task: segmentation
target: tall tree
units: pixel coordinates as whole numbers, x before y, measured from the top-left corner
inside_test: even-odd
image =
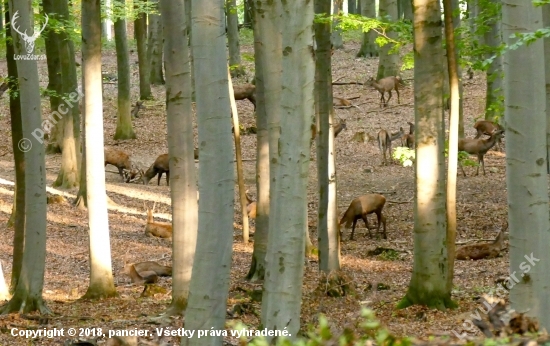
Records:
[[[149,65],[147,58],[147,13],[140,11],[134,22],[134,28],[136,40],[138,59],[140,94],[140,100],[146,100],[152,98],[150,78]],[[147,0],[140,0],[138,4],[145,4]]]
[[[270,115],[268,120],[268,102],[272,102],[273,98],[280,97],[280,86],[274,88],[269,82],[280,77],[280,59],[276,52],[281,49],[281,35],[277,35],[278,29],[277,19],[272,12],[265,13],[265,2],[259,1],[252,5],[254,13],[253,17],[253,25],[255,60],[256,104],[257,143],[256,178],[257,196],[254,244],[251,265],[247,278],[252,281],[264,280],[265,271],[265,258],[267,247],[269,220],[270,172],[270,143],[269,128],[272,115],[278,108],[269,107]],[[269,46],[262,44],[262,42],[270,42]]]
[[[443,310],[452,306],[451,291],[447,285],[449,272],[446,244],[446,199],[444,173],[445,175],[443,110],[442,106],[444,75],[444,64],[442,46],[442,24],[439,0],[414,0],[414,52],[415,130],[416,155],[414,213],[414,261],[411,279],[406,295],[397,306],[401,308],[414,304],[425,305]]]
[[[100,0],[82,0],[82,43],[84,103],[85,125],[85,138],[93,138],[94,145],[85,145],[86,174],[89,227],[90,277],[89,286],[84,298],[92,299],[104,297],[110,297],[116,294],[112,272],[106,189],[105,187],[104,152],[103,123],[102,83],[101,64],[101,21]]]
[[[510,239],[510,267],[512,274],[519,269],[523,272],[507,283],[510,294],[510,302],[514,310],[537,318],[541,328],[550,329],[550,316],[547,312],[550,308],[550,297],[546,289],[548,283],[550,255],[546,246],[550,243],[550,225],[549,220],[546,167],[544,160],[546,156],[546,130],[547,126],[544,62],[544,48],[541,39],[511,51],[504,56],[505,112],[507,145],[506,150],[506,178],[508,198],[508,220]],[[514,35],[534,32],[542,27],[542,9],[529,2],[515,0],[502,3],[502,22],[503,36],[507,45],[515,44]],[[526,269],[526,259],[529,263]]]
[[[502,56],[498,53],[487,68],[486,75],[486,95],[485,118],[487,120],[494,121],[503,114],[503,87]],[[484,10],[487,14],[486,18],[489,29],[485,32],[484,37],[488,50],[486,58],[489,58],[495,54],[502,43],[501,22],[502,17],[501,4],[501,0],[488,0]]]
[[[403,13],[403,18],[404,20],[408,20],[412,22],[413,18],[412,0],[398,0]]]
[[[5,280],[3,272],[2,263],[0,260],[0,301],[3,301],[8,300],[10,296],[8,286]]]
[[[334,140],[334,116],[331,69],[331,57],[330,24],[321,22],[314,23],[316,45],[315,58],[315,99],[318,135],[316,137],[319,204],[318,211],[319,269],[327,274],[340,269],[340,246],[338,230],[337,189]],[[327,15],[330,11],[330,0],[315,0],[314,5],[316,14]]]
[[[234,179],[233,151],[231,131],[231,119],[228,82],[223,0],[192,0],[192,53],[194,57],[197,120],[200,157],[199,178],[199,218],[197,244],[189,296],[189,302],[186,312],[186,328],[195,329],[211,328],[224,329],[229,282],[233,233]],[[182,339],[182,344],[196,345],[219,344],[223,341],[221,336],[209,336],[207,337]]]
[[[56,180],[52,186],[61,186],[65,188],[71,188],[79,185],[79,165],[81,157],[80,148],[80,115],[79,107],[80,93],[78,87],[75,60],[74,44],[65,30],[60,30],[59,35],[58,48],[62,82],[61,87],[62,94],[64,97],[64,102],[59,104],[57,112],[62,114],[65,112],[61,120],[63,130],[62,134],[63,146],[61,166]],[[69,10],[69,5],[67,0],[56,0],[55,12],[51,14],[61,22],[68,22],[71,20]]]
[[[333,23],[332,34],[331,40],[333,45],[333,48],[338,49],[343,48],[343,43],[342,30],[339,26],[340,21],[337,19],[333,19]],[[333,14],[337,16],[343,14],[343,4],[344,0],[333,0]]]
[[[243,26],[247,28],[252,28],[253,19],[254,13],[253,6],[254,8],[253,1],[254,0],[244,0],[244,9],[243,22]]]
[[[102,37],[103,37],[109,41],[113,40],[112,39],[112,24],[111,19],[110,21],[112,10],[111,12],[112,0],[106,0],[104,1],[105,13],[105,17],[102,22]]]
[[[363,38],[362,42],[361,47],[356,56],[357,57],[371,57],[378,56],[378,47],[375,42],[376,36],[376,32],[372,30],[368,30],[370,31],[363,33]],[[361,6],[361,10],[360,14],[364,17],[371,18],[376,18],[376,6],[375,8],[376,0],[358,0]]]
[[[45,150],[42,143],[34,143],[29,139],[34,138],[32,134],[36,129],[41,129],[41,111],[39,81],[37,64],[36,60],[16,60],[17,66],[21,105],[23,139],[18,145],[19,150],[24,151],[25,167],[25,237],[21,273],[12,299],[0,309],[2,313],[40,311],[40,313],[50,313],[42,300],[42,293],[44,280],[46,245],[46,214],[47,210],[46,196]],[[32,13],[32,1],[9,0],[9,11],[14,14],[12,19],[21,32],[32,32],[34,27]],[[15,50],[15,54],[25,54],[26,43],[20,35],[12,35]],[[17,13],[18,18],[14,19]]]
[[[385,77],[398,75],[400,68],[400,60],[398,52],[391,52],[392,48],[394,48],[394,43],[388,42],[380,48],[379,65],[377,75],[377,80]],[[379,5],[379,17],[391,21],[395,21],[398,19],[397,0],[380,0]],[[392,30],[390,30],[385,32],[389,39],[395,39],[398,35]]]
[[[348,0],[348,13],[351,14],[358,14],[357,11],[357,0]]]
[[[149,21],[148,32],[147,55],[150,71],[150,82],[154,85],[161,85],[165,83],[163,74],[162,63],[162,29],[161,16],[156,13],[150,13],[148,17]],[[152,3],[158,6],[158,0],[151,0]]]
[[[547,173],[550,174],[550,38],[545,38],[544,41],[545,70],[546,94],[546,101],[547,133]],[[550,27],[550,6],[542,6],[543,24],[544,27]]]
[[[314,85],[314,62],[310,48],[312,44],[312,27],[314,14],[312,2],[282,2],[278,4],[268,1],[267,8],[281,17],[282,46],[287,48],[277,54],[282,54],[281,95],[278,107],[285,118],[280,124],[279,150],[271,154],[276,157],[274,168],[270,173],[270,179],[276,183],[270,187],[271,203],[265,281],[262,302],[262,323],[265,328],[275,330],[287,327],[290,334],[295,338],[300,328],[300,311],[302,290],[305,238],[307,227],[307,188],[310,154],[309,144],[311,137],[310,125],[314,111],[313,89]]]
[[[25,180],[25,153],[17,147],[24,137],[23,136],[20,96],[18,81],[17,65],[14,59],[15,49],[14,51],[13,40],[10,39],[6,41],[6,56],[8,76],[9,95],[10,99],[9,103],[11,120],[12,145],[13,149],[15,165],[15,185],[13,218],[14,234],[12,267],[11,274],[10,291],[13,292],[17,286],[20,275],[23,258],[25,235],[25,197],[26,193]],[[6,23],[10,23],[10,11],[6,8],[5,16]],[[11,25],[6,26],[6,37],[11,38]]]
[[[236,0],[226,0],[227,31],[228,44],[229,58],[229,64],[231,69],[231,73],[232,77],[244,75],[245,71],[243,66],[241,64],[241,60],[239,38],[238,22],[237,5]]]
[[[180,314],[186,308],[193,265],[197,237],[198,215],[197,193],[194,154],[193,127],[193,117],[191,95],[191,85],[187,27],[184,5],[184,0],[160,0],[160,7],[163,18],[164,52],[167,88],[166,92],[168,143],[170,162],[173,238],[173,279],[172,302],[168,312],[172,314]]]

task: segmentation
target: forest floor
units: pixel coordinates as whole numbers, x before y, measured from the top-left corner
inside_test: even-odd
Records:
[[[508,251],[504,250],[499,258],[474,262],[460,261],[456,262],[453,297],[460,307],[444,312],[416,306],[396,311],[395,305],[406,293],[411,276],[413,261],[413,211],[414,179],[413,168],[397,165],[381,166],[381,156],[375,142],[363,143],[351,139],[356,132],[364,131],[374,136],[382,128],[395,132],[400,126],[408,130],[407,121],[414,122],[414,109],[412,71],[404,71],[402,77],[409,86],[403,89],[399,106],[395,92],[387,108],[379,108],[379,96],[376,90],[359,85],[334,86],[334,95],[342,97],[360,96],[352,101],[361,108],[336,109],[337,117],[347,121],[347,128],[336,139],[339,211],[341,216],[353,198],[368,193],[382,193],[388,200],[384,212],[387,217],[388,240],[369,239],[361,221],[354,241],[348,241],[350,230],[345,230],[342,245],[342,269],[352,280],[357,294],[338,298],[322,297],[317,289],[320,276],[316,257],[307,259],[305,268],[301,325],[316,324],[320,313],[325,314],[334,330],[355,325],[361,307],[371,307],[383,324],[395,335],[425,337],[432,335],[448,335],[453,338],[464,331],[463,324],[477,309],[484,310],[477,297],[496,288],[495,280],[508,275]],[[87,213],[66,204],[48,204],[47,250],[44,295],[45,303],[55,314],[44,322],[13,314],[0,317],[0,345],[24,345],[30,340],[10,336],[10,328],[25,329],[63,327],[117,329],[155,329],[149,318],[163,312],[171,300],[171,278],[162,278],[159,284],[167,290],[149,298],[139,298],[143,287],[131,285],[123,270],[125,263],[153,260],[171,266],[171,241],[147,237],[144,233],[145,217],[144,202],[150,207],[156,201],[156,212],[170,215],[170,194],[164,178],[159,187],[154,180],[147,186],[121,183],[115,168],[109,165],[106,169],[107,194],[119,207],[109,210],[112,262],[118,297],[93,302],[78,300],[87,290],[89,271]],[[506,223],[507,213],[505,174],[505,154],[492,150],[485,156],[487,176],[474,176],[475,168],[465,167],[468,177],[459,176],[457,189],[458,241],[495,238],[498,228]],[[146,108],[134,122],[137,140],[113,141],[116,124],[116,85],[106,84],[104,91],[105,145],[125,150],[136,164],[145,169],[160,155],[167,152],[164,86],[153,86],[155,100],[145,102]],[[0,207],[0,257],[7,283],[11,274],[13,229],[5,227],[12,209],[14,173],[13,152],[11,144],[8,99],[5,95],[0,101]],[[362,82],[376,74],[378,58],[354,58],[360,46],[358,41],[346,41],[344,49],[335,51],[333,58],[333,80]],[[242,280],[250,266],[253,242],[243,245],[241,230],[235,229],[228,310],[245,299],[242,291],[262,287]],[[473,122],[483,114],[485,99],[485,77],[478,73],[470,80],[464,77],[464,112],[467,137],[474,137]],[[255,167],[256,135],[243,135],[242,142],[246,185],[255,197]],[[310,237],[317,245],[316,214],[317,207],[315,149],[312,145],[308,196]],[[260,326],[260,303],[251,303],[245,313],[234,318],[253,328]],[[252,104],[246,100],[237,102],[240,120],[245,128],[255,125]],[[61,159],[60,155],[46,155],[47,186],[55,180]],[[131,54],[132,102],[138,99],[137,53]],[[113,49],[104,51],[103,70],[116,75],[116,56]],[[399,256],[370,256],[369,251],[377,247],[394,248]],[[41,87],[47,86],[47,69],[45,61],[39,63]],[[38,345],[58,345],[60,340],[41,338],[33,342]],[[243,55],[254,55],[251,44],[241,44]],[[241,225],[240,206],[235,203],[235,222]],[[253,63],[245,59],[249,80],[253,75]],[[44,97],[42,101],[44,116],[49,113],[49,100]],[[76,189],[64,191],[69,203],[73,201]],[[173,318],[170,325],[181,328],[182,318]],[[6,63],[2,59],[0,73],[6,76]],[[245,78],[238,78],[233,84],[245,83]],[[239,201],[236,184],[235,200]],[[234,345],[238,340],[226,340]]]

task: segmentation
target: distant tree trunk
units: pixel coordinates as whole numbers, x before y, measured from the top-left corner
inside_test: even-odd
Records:
[[[546,168],[542,158],[546,156],[546,139],[547,117],[544,66],[545,68],[544,43],[540,39],[516,50],[512,50],[503,55],[504,63],[506,143],[506,183],[508,199],[508,220],[510,243],[510,271],[514,280],[505,284],[510,291],[511,307],[518,312],[537,319],[541,329],[550,329],[550,300],[547,293],[549,277],[548,264],[550,257],[547,246],[550,242],[550,227],[549,218]],[[515,33],[528,34],[542,28],[543,22],[542,8],[549,5],[535,7],[529,2],[516,1],[502,1],[502,32],[506,46],[516,43]],[[531,230],[527,236],[524,230]],[[519,268],[520,272],[514,273]]]
[[[188,304],[186,311],[186,328],[199,329],[206,325],[216,330],[224,329],[229,282],[233,238],[234,182],[234,162],[226,158],[233,156],[233,149],[231,131],[231,118],[228,83],[227,62],[223,0],[192,0],[192,49],[196,78],[196,107],[200,156],[199,179],[199,229]],[[222,336],[206,336],[208,337],[182,339],[182,344],[191,345],[217,345],[222,343]]]
[[[3,21],[4,17],[3,12],[4,14],[4,6],[3,1],[0,1],[0,34],[1,32],[0,37],[5,37],[3,31],[4,33],[4,23]]]
[[[64,30],[59,33],[59,39],[58,43],[62,81],[61,90],[66,99],[59,104],[58,112],[62,114],[66,112],[63,116],[61,123],[63,124],[63,147],[61,167],[56,180],[53,184],[54,188],[59,186],[69,189],[78,185],[79,181],[80,141],[80,132],[79,101],[81,98],[80,92],[82,91],[77,92],[78,87],[75,61],[74,46],[70,38]],[[66,21],[70,21],[69,6],[67,0],[56,0],[57,8],[54,17]]]
[[[340,268],[340,246],[338,230],[337,189],[334,140],[334,119],[331,68],[330,25],[323,23],[314,23],[316,44],[315,58],[315,99],[318,135],[317,136],[317,163],[319,200],[317,225],[319,242],[319,269],[327,274]],[[326,14],[330,12],[330,0],[315,0],[314,5],[316,14]]]
[[[547,127],[547,173],[550,174],[550,38],[545,38],[544,41],[545,70],[546,94],[546,105]],[[543,24],[544,27],[550,27],[550,6],[542,6]]]
[[[348,0],[348,13],[351,14],[358,14],[357,11],[357,0]]]
[[[458,159],[459,117],[459,108],[460,104],[459,95],[459,80],[457,52],[455,50],[455,40],[453,22],[453,11],[452,0],[443,0],[444,10],[446,51],[450,93],[450,117],[448,148],[447,192],[446,197],[447,227],[446,237],[447,247],[448,270],[447,283],[447,290],[452,292],[454,271],[456,233],[457,227],[456,202],[457,169]]]
[[[81,130],[82,137],[82,152],[80,168],[80,176],[79,189],[76,198],[74,202],[75,207],[79,208],[79,209],[83,210],[87,208],[87,193],[86,172],[87,168],[86,161],[86,148],[85,121],[82,121],[82,132]],[[85,120],[85,114],[84,108],[82,112],[82,116]],[[84,90],[84,84],[83,87]]]
[[[254,247],[250,269],[246,278],[251,281],[264,281],[265,267],[265,258],[267,247],[269,220],[270,163],[269,130],[268,116],[266,103],[267,97],[264,75],[271,73],[277,74],[277,63],[273,63],[272,59],[276,51],[281,48],[281,42],[273,30],[274,24],[269,21],[273,20],[271,11],[267,15],[267,19],[261,20],[263,11],[262,2],[258,2],[252,9],[255,13],[253,17],[254,50],[255,54],[256,109],[257,140],[256,181],[257,193]],[[266,46],[261,43],[268,39],[272,44]]]
[[[198,217],[198,212],[196,178],[194,156],[193,125],[193,117],[191,95],[191,85],[188,42],[184,4],[184,0],[160,0],[160,7],[163,18],[164,55],[166,71],[166,98],[168,141],[170,161],[173,238],[173,279],[172,302],[168,310],[169,314],[181,314],[187,306],[191,278],[197,237]]]
[[[185,13],[187,21],[187,26],[189,42],[190,59],[191,77],[192,99],[193,103],[195,100],[195,77],[194,70],[195,72],[194,63],[194,58],[192,50],[191,40],[192,40],[191,7],[192,1],[190,0],[184,0],[185,4]]]
[[[459,46],[455,44],[455,59],[457,62],[458,88],[459,95],[458,104],[459,104],[458,109],[459,109],[458,114],[459,119],[458,124],[458,134],[459,138],[463,138],[465,135],[464,125],[463,96],[462,69],[460,64],[458,62],[461,56]],[[461,40],[459,28],[461,24],[459,0],[451,0],[453,27],[455,33],[455,42],[460,42]]]
[[[110,19],[111,17],[111,8],[112,0],[104,0],[104,4],[106,11],[106,17],[102,22],[102,37],[106,38],[109,41],[113,40],[112,39],[112,23]]]
[[[378,56],[378,47],[375,42],[377,35],[375,31],[371,30],[369,32],[363,33],[363,38],[360,50],[355,57],[373,57]],[[375,0],[359,0],[360,5],[361,9],[361,16],[371,18],[376,18]]]
[[[226,0],[227,28],[228,47],[229,53],[229,63],[231,72],[231,76],[234,78],[239,76],[244,75],[245,71],[243,66],[241,64],[240,48],[239,41],[238,18],[236,0]]]
[[[49,97],[50,101],[50,115],[57,111],[62,99],[62,76],[59,45],[60,39],[60,33],[57,33],[50,25],[46,27],[45,45],[47,61],[48,75],[48,90],[52,92]],[[50,154],[61,153],[62,151],[64,126],[60,113],[55,119],[54,126],[51,130],[46,151]],[[58,7],[55,0],[43,0],[43,12],[52,15],[52,13],[58,13]]]
[[[161,16],[157,14],[149,14],[148,19],[149,17],[147,52],[147,56],[150,68],[150,82],[154,85],[161,85],[165,83],[163,75],[162,62],[162,29]],[[158,4],[158,0],[151,0],[151,3]]]
[[[413,18],[412,0],[399,0],[399,3],[402,9],[403,14],[403,18],[404,20],[408,20],[412,22]]]
[[[497,55],[489,66],[486,73],[487,86],[486,93],[485,120],[496,121],[496,118],[502,116],[504,111],[503,86],[502,59],[502,55]],[[494,10],[494,16],[492,16],[487,24],[490,29],[485,34],[484,38],[488,46],[492,48],[485,58],[488,58],[496,53],[497,48],[502,44],[501,23],[501,4],[500,0],[493,0],[488,3]],[[543,6],[544,9],[549,6]]]
[[[361,10],[362,4],[361,5],[362,1],[363,0],[357,0],[357,10],[356,8],[357,13],[355,14],[362,14],[362,8]]]
[[[389,53],[395,44],[388,43],[380,48],[380,55],[377,75],[376,79],[378,80],[385,77],[398,75],[400,71],[400,62],[399,53]],[[384,17],[389,16],[392,22],[396,21],[398,17],[397,8],[397,0],[380,0],[379,5],[379,17]],[[397,34],[392,31],[386,31],[387,36],[393,39],[397,39]]]
[[[334,49],[338,49],[343,48],[343,46],[342,29],[338,28],[339,22],[341,22],[337,19],[336,18],[333,22],[332,35],[331,39],[332,43]],[[333,14],[336,15],[342,14],[343,10],[343,1],[345,0],[333,0]]]
[[[253,0],[244,0],[244,11],[243,26],[247,28],[252,28],[253,17],[255,14],[254,15],[253,4]]]
[[[126,27],[126,21],[123,17],[119,17],[114,24],[115,32],[115,40],[117,56],[118,93],[118,113],[117,115],[118,119],[114,137],[115,140],[128,139],[135,139],[136,136],[132,126],[130,90],[130,77],[129,54]],[[120,3],[124,8],[125,0],[114,0]]]
[[[281,5],[270,3],[268,8],[281,16],[282,47],[287,47],[282,55],[281,94],[279,109],[284,110],[285,118],[280,124],[279,150],[272,154],[276,157],[275,169],[270,172],[270,177],[275,183],[271,188],[271,202],[268,247],[266,258],[266,270],[262,304],[262,325],[268,329],[278,329],[283,326],[287,327],[291,339],[296,338],[300,327],[300,317],[304,263],[305,235],[307,228],[307,185],[310,160],[311,116],[314,112],[313,88],[314,84],[314,61],[310,50],[314,12],[313,3],[309,2],[281,2]],[[273,337],[267,337],[268,342],[272,341]]]
[[[446,244],[446,204],[445,179],[434,179],[433,177],[445,177],[444,143],[445,139],[444,132],[442,100],[443,96],[444,71],[442,44],[441,13],[438,0],[414,0],[414,65],[415,117],[416,169],[414,211],[414,259],[412,276],[406,295],[398,305],[399,309],[415,304],[424,305],[442,310],[455,306],[451,299],[451,292],[447,285],[449,272]]]
[[[5,301],[9,299],[10,297],[9,289],[4,277],[2,265],[2,263],[0,260],[0,301]]]
[[[147,58],[147,12],[140,12],[134,22],[134,30],[136,41],[138,57],[139,78],[140,92],[140,99],[143,100],[152,99],[152,93],[151,93],[149,65]]]
[[[105,185],[103,125],[102,81],[101,66],[101,33],[100,0],[82,0],[82,54],[83,60],[82,69],[84,94],[85,134],[86,138],[93,138],[94,145],[85,145],[87,183],[90,190],[87,194],[88,204],[89,228],[90,280],[88,289],[83,298],[88,299],[93,299],[116,296],[111,264],[111,253],[107,207],[107,199]]]
[[[8,76],[9,94],[10,99],[9,101],[12,138],[12,143],[15,165],[15,185],[13,219],[14,232],[13,251],[10,291],[13,293],[17,286],[21,271],[23,256],[25,236],[25,193],[26,189],[25,178],[25,153],[19,148],[19,144],[23,138],[23,132],[21,111],[20,94],[16,61],[14,59],[15,52],[12,39],[6,41],[6,56]],[[11,27],[9,24],[6,28],[6,37],[11,38]],[[8,24],[10,21],[10,11],[6,8],[5,17]]]
[[[26,313],[36,311],[46,314],[50,312],[45,305],[42,296],[45,268],[46,242],[46,214],[47,210],[46,199],[46,184],[45,153],[44,146],[39,142],[33,142],[33,131],[42,127],[39,81],[37,64],[36,60],[16,60],[20,93],[23,135],[24,139],[18,146],[20,150],[25,151],[25,224],[25,233],[23,257],[20,277],[11,300],[1,308],[0,313],[4,314],[14,312]],[[19,16],[17,23],[22,32],[33,30],[32,1],[9,0],[10,13],[18,12]],[[25,54],[25,43],[20,35],[13,35],[15,54]]]

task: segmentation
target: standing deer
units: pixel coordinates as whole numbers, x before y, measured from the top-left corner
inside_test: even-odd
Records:
[[[479,139],[463,138],[459,139],[458,146],[458,151],[464,151],[469,154],[478,155],[478,164],[481,163],[483,170],[483,174],[486,175],[484,165],[484,156],[490,148],[492,148],[501,137],[505,130],[497,130],[491,134],[491,137],[487,139]],[[464,176],[467,177],[460,162],[459,160],[459,165],[461,169]],[[476,177],[479,172],[479,164],[476,171]]]
[[[401,126],[399,131],[390,135],[386,130],[382,129],[379,132],[377,137],[378,139],[378,145],[381,152],[383,154],[384,164],[387,165],[386,152],[389,148],[390,162],[391,160],[391,142],[399,138],[402,138],[404,134],[404,130]]]
[[[373,87],[378,90],[381,96],[380,99],[382,102],[380,107],[387,107],[387,105],[392,96],[392,90],[396,90],[399,105],[400,103],[399,84],[404,85],[401,78],[398,76],[390,76],[380,79],[379,81],[375,81],[372,77],[367,81],[366,85]],[[387,92],[390,94],[386,102],[385,98],[385,93]]]

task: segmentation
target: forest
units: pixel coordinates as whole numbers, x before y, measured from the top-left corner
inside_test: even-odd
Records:
[[[224,0],[0,0],[0,345],[128,346],[209,345],[528,345],[549,343],[550,313],[550,217],[548,179],[550,172],[550,2],[546,0],[316,0],[310,1]]]

